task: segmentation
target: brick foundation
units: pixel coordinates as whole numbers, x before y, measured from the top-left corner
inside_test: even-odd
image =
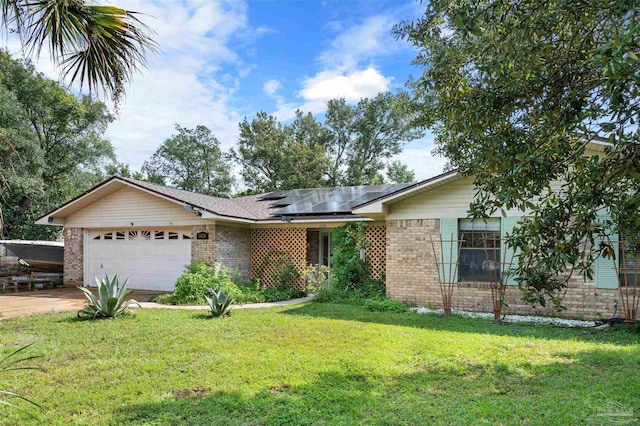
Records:
[[[422,219],[420,220],[400,220],[387,222],[386,281],[387,296],[420,306],[442,307],[442,301],[433,251],[429,236],[433,236],[436,250],[439,250],[440,226],[438,219]],[[585,282],[581,277],[572,277],[562,303],[567,307],[566,311],[558,312],[551,308],[534,307],[521,301],[521,293],[517,286],[508,286],[505,296],[508,305],[503,312],[509,314],[532,314],[568,317],[579,317],[589,319],[608,317],[614,314],[614,301],[620,302],[618,289],[598,289],[592,281]],[[459,283],[453,293],[453,308],[479,312],[492,312],[492,297],[488,283],[472,282],[474,283]]]
[[[229,268],[235,273],[244,281],[248,281],[250,277],[250,230],[246,228],[216,225],[214,251],[216,262],[217,262]]]
[[[63,230],[64,246],[64,273],[63,278],[65,286],[82,286],[84,273],[83,264],[84,260],[83,233],[83,228],[66,228]]]
[[[201,261],[210,264],[215,264],[215,251],[216,229],[215,225],[192,225],[191,246],[191,257],[192,261]],[[196,234],[202,231],[206,231],[209,235],[209,240],[199,240],[196,238]]]

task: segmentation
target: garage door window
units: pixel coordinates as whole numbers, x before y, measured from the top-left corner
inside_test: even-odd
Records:
[[[187,240],[191,239],[190,235],[184,232],[172,231],[146,230],[131,230],[127,231],[123,230],[124,231],[112,231],[99,234],[93,237],[93,240],[116,240],[135,241],[158,240]]]

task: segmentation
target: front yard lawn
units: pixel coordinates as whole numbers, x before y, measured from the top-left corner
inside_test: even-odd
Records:
[[[35,363],[45,370],[16,372],[0,377],[0,389],[15,390],[45,405],[44,424],[233,425],[404,424],[427,425],[550,425],[605,424],[608,415],[619,421],[621,413],[640,420],[640,335],[623,329],[577,330],[530,325],[496,325],[487,320],[398,313],[374,313],[355,306],[314,303],[290,307],[234,311],[228,320],[209,319],[204,312],[141,309],[136,316],[113,321],[77,322],[72,313],[17,318],[1,322],[0,342],[4,355],[23,344],[38,342],[30,352],[46,355]],[[5,409],[0,417],[5,424],[36,424],[18,411]]]

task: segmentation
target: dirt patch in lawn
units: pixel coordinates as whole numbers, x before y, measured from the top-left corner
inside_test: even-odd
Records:
[[[280,394],[286,392],[288,392],[291,388],[291,386],[284,384],[283,385],[279,385],[268,389],[270,394]]]
[[[185,390],[175,390],[170,393],[176,398],[181,399],[189,397],[200,397],[209,395],[209,391],[205,389],[189,389]]]

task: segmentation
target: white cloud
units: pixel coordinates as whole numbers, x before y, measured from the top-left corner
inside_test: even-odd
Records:
[[[397,20],[393,14],[380,14],[368,18],[359,24],[350,26],[331,41],[328,48],[319,55],[318,60],[325,67],[335,67],[339,69],[353,69],[361,62],[372,58],[386,55],[393,51],[398,50],[399,44],[393,41],[391,31]]]
[[[273,79],[271,80],[265,81],[263,84],[263,89],[265,93],[269,96],[275,96],[278,91],[281,87],[281,83],[277,80]]]
[[[317,62],[321,68],[315,75],[303,79],[295,101],[285,102],[282,97],[277,97],[275,116],[282,120],[288,120],[294,117],[296,109],[313,113],[319,113],[324,111],[329,100],[343,97],[348,103],[354,103],[365,97],[372,97],[389,90],[393,79],[383,74],[378,67],[370,62],[377,58],[382,57],[396,51],[400,48],[393,38],[391,32],[393,25],[400,20],[395,13],[386,13],[368,17],[358,24],[345,21],[331,21],[324,28],[338,33],[317,56]]]
[[[281,96],[276,96],[276,110],[273,114],[279,119],[285,121],[294,117],[297,109],[315,114],[325,111],[327,103],[330,99],[343,98],[350,103],[358,102],[362,98],[375,96],[379,93],[389,90],[392,78],[383,76],[379,71],[372,67],[363,70],[343,73],[337,71],[324,71],[304,80],[302,90],[298,93],[303,102],[285,102]]]
[[[384,76],[372,66],[364,70],[341,73],[334,71],[323,71],[304,81],[304,86],[300,93],[301,97],[308,102],[312,102],[321,101],[326,102],[335,98],[344,98],[348,102],[356,102],[361,98],[374,96],[383,91],[387,91],[393,78]]]

